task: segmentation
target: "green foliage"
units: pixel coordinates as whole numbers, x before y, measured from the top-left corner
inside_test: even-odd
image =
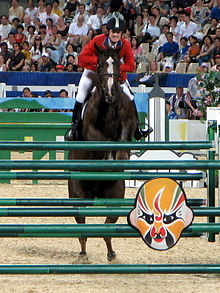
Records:
[[[202,112],[204,117],[206,116],[206,108],[209,107],[215,107],[220,106],[220,72],[212,71],[208,72],[210,73],[202,73],[198,74],[197,78],[199,82],[198,87],[200,88],[201,96],[202,96],[200,101],[198,101],[198,107],[201,112]]]

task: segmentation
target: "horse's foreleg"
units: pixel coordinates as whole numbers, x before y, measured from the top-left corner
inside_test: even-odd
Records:
[[[128,120],[129,121],[122,122],[122,128],[120,138],[119,137],[118,141],[131,141],[131,139],[133,135],[132,134],[135,130],[135,128],[132,123],[132,121]],[[116,160],[129,160],[130,154],[130,153],[131,152],[127,151],[120,150],[116,152]]]
[[[82,257],[86,256],[87,252],[86,254],[86,246],[87,238],[85,237],[80,237],[79,240],[81,246],[81,250],[79,254],[80,257]],[[85,217],[75,217],[76,222],[79,224],[85,224]]]
[[[116,258],[116,254],[112,247],[111,237],[104,237],[104,240],[106,244],[107,248],[107,257],[108,261],[111,261],[115,259]],[[107,217],[105,223],[106,224],[108,224],[112,223],[113,224],[117,222],[118,218],[119,217]]]

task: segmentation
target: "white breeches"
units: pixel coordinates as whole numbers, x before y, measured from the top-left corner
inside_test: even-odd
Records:
[[[89,77],[89,73],[94,73],[94,71],[87,69],[85,69],[82,75],[79,83],[78,90],[76,97],[76,101],[81,102],[79,103],[84,103],[85,100],[88,95],[92,90],[95,85],[93,80]],[[130,88],[130,86],[127,80],[124,83],[120,85],[124,93],[132,100],[134,99],[134,97]]]

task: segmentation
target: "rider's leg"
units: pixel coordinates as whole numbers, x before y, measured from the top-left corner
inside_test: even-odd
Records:
[[[81,115],[83,104],[86,98],[91,91],[94,86],[94,84],[91,76],[89,76],[95,73],[91,70],[85,69],[82,75],[79,83],[78,90],[76,97],[76,101],[74,107],[72,117],[72,128],[66,133],[65,138],[67,140],[77,140],[78,136],[77,129],[78,124],[81,119]]]
[[[80,120],[81,114],[82,106],[86,98],[91,91],[94,86],[94,84],[91,75],[95,73],[91,70],[87,69],[85,69],[82,75],[79,83],[78,90],[76,97],[76,102],[73,111],[72,122],[75,123]]]
[[[149,126],[148,130],[143,130],[139,128],[139,121],[138,114],[136,106],[134,99],[134,96],[127,81],[125,83],[121,84],[121,86],[123,90],[124,93],[128,96],[132,103],[134,107],[135,113],[138,121],[136,130],[134,134],[134,138],[139,141],[142,137],[146,137],[154,130],[150,127]]]

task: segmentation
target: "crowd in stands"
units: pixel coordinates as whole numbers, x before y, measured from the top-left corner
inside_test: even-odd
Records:
[[[0,19],[0,71],[10,71],[79,72],[84,71],[78,64],[78,56],[83,46],[97,34],[106,33],[106,24],[113,11],[119,12],[126,22],[127,29],[122,36],[131,42],[132,48],[136,61],[138,71],[142,62],[158,61],[159,70],[165,70],[167,64],[174,72],[178,63],[184,63],[186,72],[189,64],[194,63],[200,65],[205,62],[214,70],[220,70],[220,0],[207,0],[169,1],[159,0],[155,1],[135,0],[60,0],[28,0],[24,8],[18,0],[12,0],[7,15],[2,15]]]
[[[130,41],[136,62],[136,73],[144,72],[140,79],[140,83],[147,84],[156,72],[175,72],[182,73],[189,72],[193,66],[195,72],[205,67],[209,70],[220,71],[220,0],[175,0],[171,1],[159,0],[62,0],[27,0],[25,7],[17,0],[11,0],[10,7],[8,13],[0,17],[0,71],[51,72],[82,72],[83,68],[78,65],[78,56],[83,47],[95,36],[107,32],[107,23],[113,12],[117,12],[125,21],[128,27],[122,36]],[[172,110],[175,103],[170,102]],[[182,117],[187,113],[181,113]]]

